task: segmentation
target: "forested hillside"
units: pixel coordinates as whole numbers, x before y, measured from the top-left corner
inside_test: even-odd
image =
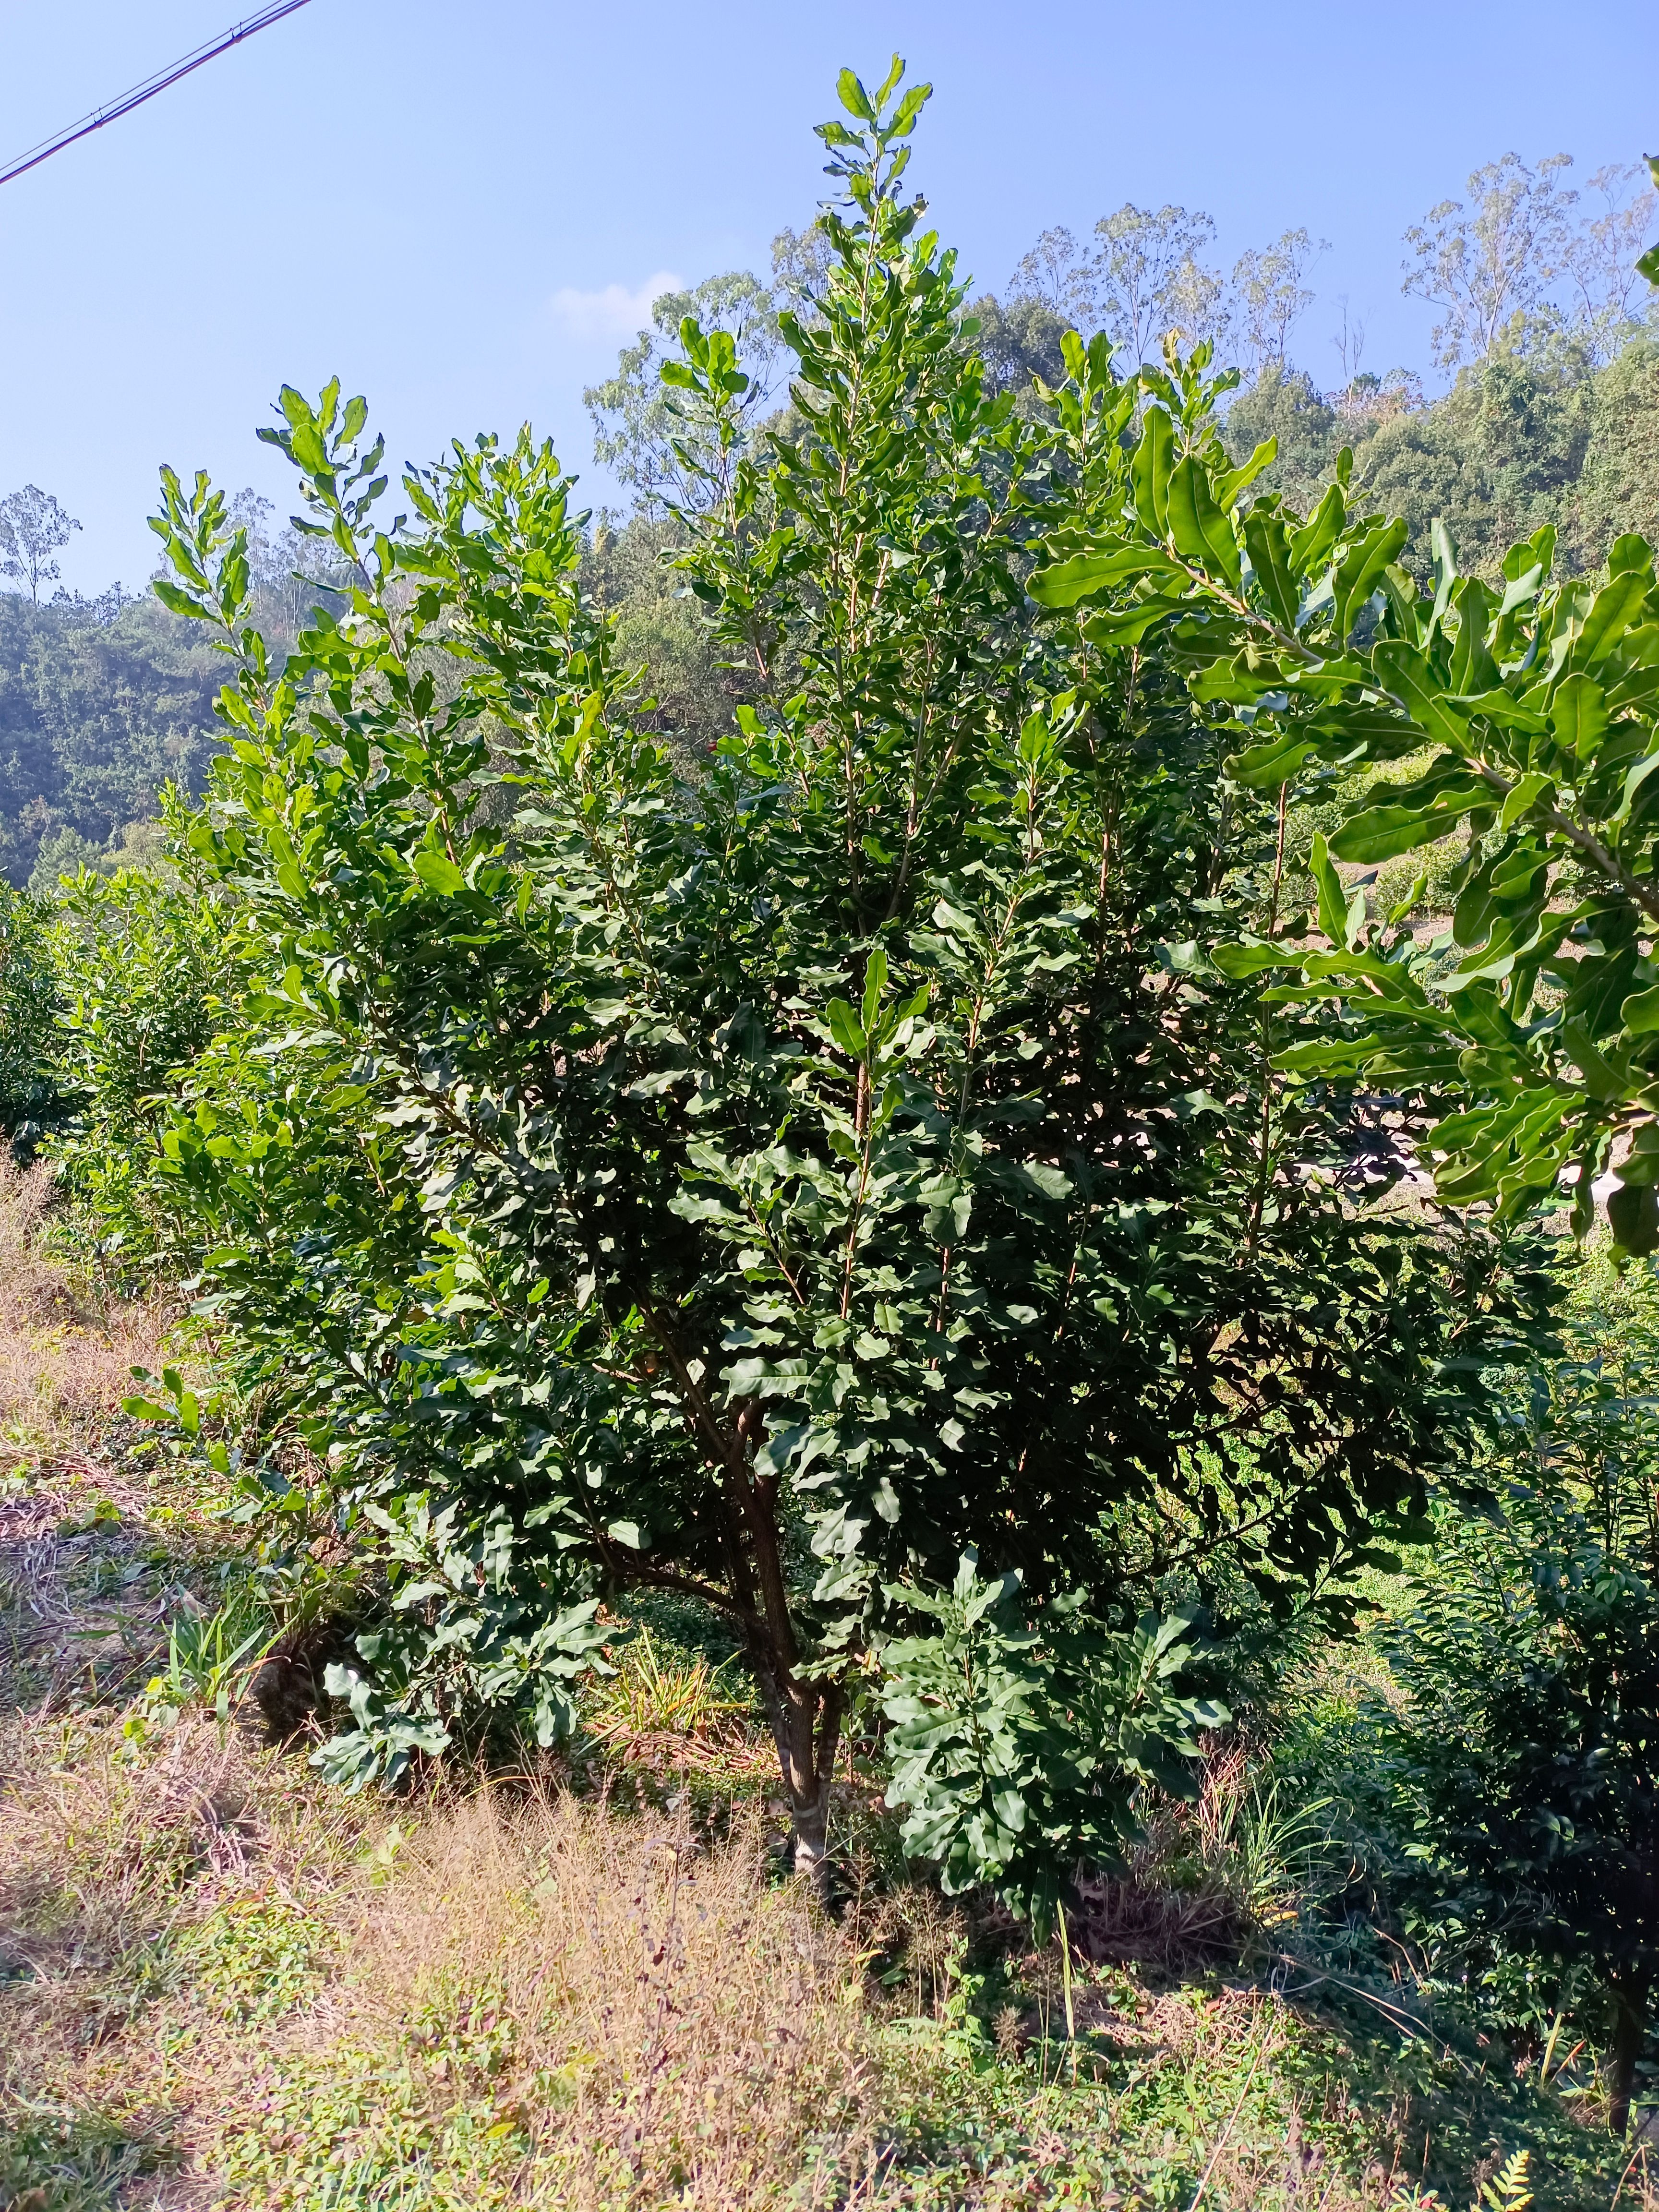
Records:
[[[1553,332],[1537,343],[1504,344],[1460,374],[1453,390],[1431,405],[1413,405],[1409,388],[1367,379],[1336,394],[1321,394],[1306,371],[1272,363],[1236,399],[1227,418],[1228,446],[1241,460],[1264,438],[1276,439],[1279,454],[1267,479],[1299,507],[1314,503],[1344,447],[1353,450],[1353,485],[1375,504],[1408,520],[1407,562],[1426,574],[1432,522],[1443,520],[1471,572],[1495,577],[1508,547],[1547,523],[1559,531],[1559,559],[1575,574],[1592,572],[1620,532],[1659,532],[1659,341],[1643,331],[1603,364],[1583,345]]]
[[[211,704],[221,681],[214,658],[191,629],[143,597],[116,609],[33,604],[22,593],[0,593],[0,866],[15,884],[26,884],[38,867],[45,888],[63,867],[70,870],[129,842],[144,852],[143,829],[154,818],[158,793],[167,781],[194,791],[216,744]]]
[[[0,501],[0,572],[15,587],[0,591],[0,877],[49,894],[61,872],[154,855],[158,795],[169,782],[187,794],[198,792],[208,762],[222,740],[212,704],[223,679],[222,665],[196,624],[165,610],[146,589],[135,594],[118,586],[93,599],[51,587],[58,573],[54,556],[76,525],[32,486]],[[278,653],[285,651],[304,609],[320,595],[294,580],[295,568],[326,578],[328,567],[305,556],[292,530],[268,536],[269,504],[246,492],[237,507],[252,526],[251,554],[261,611]]]
[[[1065,228],[1047,230],[1001,288],[964,301],[962,343],[979,356],[989,386],[1034,408],[1038,382],[1062,382],[1061,339],[1070,327],[1108,332],[1121,369],[1155,357],[1166,330],[1240,365],[1240,386],[1219,398],[1227,444],[1239,461],[1270,436],[1279,449],[1264,482],[1308,507],[1350,447],[1357,490],[1408,523],[1407,565],[1426,574],[1431,522],[1444,520],[1468,572],[1493,576],[1509,544],[1552,524],[1564,569],[1589,571],[1620,531],[1659,532],[1659,333],[1634,265],[1656,202],[1639,164],[1601,172],[1577,193],[1559,156],[1531,170],[1510,155],[1470,178],[1465,202],[1443,204],[1407,240],[1407,283],[1439,308],[1432,362],[1379,373],[1362,368],[1365,333],[1346,318],[1334,341],[1314,334],[1310,277],[1321,249],[1305,228],[1242,255],[1228,272],[1206,259],[1215,225],[1203,211],[1122,205],[1080,240]],[[117,589],[97,600],[41,596],[73,521],[32,487],[13,528],[27,542],[0,569],[16,588],[0,594],[0,875],[48,890],[60,871],[149,848],[143,830],[166,780],[194,792],[215,745],[215,665],[192,626]],[[648,668],[660,728],[708,742],[727,728],[735,696],[710,634],[664,558],[679,546],[701,494],[674,447],[681,428],[658,380],[686,313],[732,333],[750,378],[744,414],[784,438],[799,434],[777,318],[808,299],[825,265],[822,234],[781,231],[768,273],[728,272],[656,302],[652,327],[623,352],[616,375],[587,392],[599,458],[631,495],[628,510],[599,509],[589,531],[584,574],[598,604],[617,616],[619,647]],[[315,595],[298,577],[329,577],[320,555],[250,492],[240,496],[261,621],[282,653]],[[1436,368],[1453,380],[1440,398],[1423,396]]]

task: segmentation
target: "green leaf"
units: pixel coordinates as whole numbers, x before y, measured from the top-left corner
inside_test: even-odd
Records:
[[[830,1000],[825,1009],[825,1021],[836,1044],[851,1058],[860,1060],[865,1056],[867,1046],[866,1035],[850,1004],[837,997]]]
[[[1536,562],[1508,580],[1498,609],[1500,620],[1536,598],[1544,583],[1546,572],[1542,562]]]
[[[1319,924],[1323,933],[1334,945],[1352,949],[1364,928],[1365,902],[1364,889],[1358,888],[1351,895],[1346,892],[1330,856],[1324,835],[1316,832],[1312,842],[1309,865],[1316,885]]]
[[[1553,790],[1553,779],[1540,771],[1529,771],[1520,778],[1504,801],[1498,821],[1499,832],[1506,832],[1537,803]]]
[[[877,112],[858,76],[849,68],[843,68],[839,73],[837,80],[838,96],[844,109],[860,121],[873,125],[877,119]]]
[[[217,618],[217,611],[214,607],[200,603],[194,596],[164,579],[155,579],[150,587],[156,599],[171,611],[177,615],[192,619],[214,620]]]
[[[1167,497],[1169,530],[1176,547],[1184,557],[1237,592],[1242,579],[1242,559],[1237,533],[1230,516],[1215,502],[1206,471],[1195,456],[1188,455],[1176,465],[1170,477]]]
[[[1084,634],[1090,642],[1101,647],[1139,644],[1148,630],[1164,620],[1186,613],[1193,604],[1187,599],[1156,594],[1146,599],[1131,600],[1121,609],[1105,609],[1090,617],[1084,625]]]
[[[1492,596],[1480,579],[1468,578],[1459,583],[1452,599],[1456,622],[1447,684],[1448,691],[1462,696],[1488,695],[1500,684],[1499,672],[1486,642],[1492,612]]]
[[[871,953],[866,968],[866,976],[862,1003],[862,1029],[866,1036],[875,1034],[882,997],[887,980],[888,964],[884,950],[878,944]]]
[[[1257,445],[1245,463],[1218,477],[1214,489],[1217,500],[1224,509],[1231,509],[1241,493],[1275,461],[1278,456],[1278,441],[1271,436]]]
[[[1224,943],[1212,947],[1209,957],[1216,968],[1233,980],[1243,980],[1275,967],[1299,965],[1300,956],[1268,944]]]
[[[1552,708],[1552,726],[1559,744],[1581,761],[1591,756],[1607,728],[1609,719],[1601,687],[1586,674],[1576,672],[1567,677],[1557,689]]]
[[[1148,534],[1162,539],[1168,532],[1168,495],[1174,448],[1174,434],[1171,418],[1164,408],[1156,404],[1146,407],[1140,435],[1131,462],[1131,479],[1137,514]]]
[[[1224,774],[1233,781],[1250,788],[1274,788],[1291,779],[1320,750],[1316,740],[1281,733],[1243,753],[1228,757],[1224,764]]]
[[[1334,857],[1350,863],[1379,863],[1445,836],[1474,807],[1491,802],[1484,787],[1452,793],[1450,802],[1426,809],[1387,806],[1364,810],[1348,817],[1328,842]]]
[[[1659,769],[1659,748],[1656,748],[1632,766],[1627,773],[1620,808],[1614,819],[1622,821],[1628,817],[1634,801],[1643,787],[1656,769]]]
[[[1565,664],[1571,671],[1584,671],[1601,665],[1642,611],[1650,580],[1644,569],[1631,568],[1613,575],[1607,585],[1597,593],[1579,635],[1574,640]]]
[[[1618,1249],[1632,1257],[1643,1257],[1659,1249],[1659,1194],[1651,1185],[1620,1183],[1610,1193],[1605,1207]]]
[[[1458,577],[1457,559],[1455,544],[1443,519],[1436,517],[1431,524],[1431,552],[1437,572],[1437,586],[1431,618],[1436,628],[1443,620]]]
[[[461,870],[445,854],[432,848],[422,848],[414,855],[410,864],[414,873],[428,886],[447,896],[455,896],[467,887]]]
[[[1156,549],[1121,544],[1075,556],[1035,570],[1026,586],[1030,597],[1040,605],[1055,608],[1070,606],[1099,592],[1146,575],[1185,582],[1184,572],[1166,553]]]
[[[1454,713],[1449,712],[1426,654],[1402,641],[1383,641],[1372,648],[1371,662],[1380,686],[1392,692],[1425,734],[1455,754],[1467,757],[1470,749],[1468,732]]]
[[[1340,642],[1346,641],[1362,611],[1381,583],[1385,571],[1405,545],[1408,533],[1406,521],[1399,520],[1378,526],[1352,548],[1338,567],[1334,583],[1335,635]]]
[[[1347,945],[1347,894],[1329,855],[1329,846],[1321,832],[1314,832],[1314,843],[1306,860],[1318,895],[1318,925],[1333,945]]]
[[[1193,697],[1201,703],[1227,703],[1252,706],[1266,694],[1276,689],[1279,680],[1275,671],[1265,670],[1259,673],[1253,672],[1242,655],[1237,661],[1218,660],[1188,678],[1188,689]]]
[[[1272,617],[1288,631],[1296,628],[1301,597],[1291,572],[1289,530],[1281,515],[1258,511],[1245,516],[1243,529],[1258,596],[1266,601]]]
[[[1516,730],[1529,735],[1542,735],[1550,726],[1547,718],[1535,709],[1524,706],[1500,687],[1466,697],[1447,697],[1443,702],[1446,711],[1466,721],[1478,714],[1502,728]]]
[[[1345,493],[1340,484],[1332,484],[1327,491],[1317,510],[1306,524],[1290,533],[1289,555],[1292,573],[1300,579],[1308,580],[1323,563],[1340,535],[1346,513]]]
[[[905,94],[887,128],[887,137],[900,140],[910,135],[924,106],[931,97],[933,88],[931,82],[923,82],[910,88]]]
[[[130,1418],[149,1422],[172,1422],[175,1417],[172,1408],[163,1407],[141,1396],[122,1397],[120,1403],[122,1411]]]

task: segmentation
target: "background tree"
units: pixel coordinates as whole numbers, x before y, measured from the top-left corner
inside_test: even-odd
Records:
[[[1585,216],[1567,238],[1552,274],[1563,280],[1571,326],[1599,366],[1611,360],[1633,333],[1648,301],[1638,263],[1644,244],[1659,220],[1659,194],[1647,179],[1644,163],[1607,164],[1589,179],[1589,189],[1601,197],[1601,212]]]
[[[1571,209],[1577,195],[1558,182],[1572,161],[1565,153],[1551,155],[1532,168],[1510,152],[1471,173],[1467,185],[1471,202],[1446,199],[1405,235],[1413,255],[1401,290],[1420,295],[1442,311],[1431,337],[1437,362],[1448,368],[1486,357],[1505,328],[1538,307],[1568,247]]]
[[[59,1004],[58,978],[50,939],[50,913],[46,907],[0,880],[0,1134],[26,1157],[58,1099],[62,1087],[55,1066],[60,1054],[57,1032]]]
[[[1086,252],[1064,226],[1046,230],[1017,266],[1007,286],[1010,306],[1032,301],[1083,332],[1103,328],[1121,362],[1132,372],[1144,361],[1157,358],[1165,332],[1178,329],[1188,344],[1220,338],[1230,312],[1224,280],[1201,258],[1215,234],[1212,217],[1170,204],[1153,212],[1128,203],[1096,223],[1094,250]]]
[[[1304,228],[1286,231],[1266,250],[1249,249],[1234,265],[1231,280],[1233,336],[1246,364],[1258,372],[1270,364],[1284,368],[1291,331],[1315,298],[1303,281],[1319,255],[1329,250],[1328,241],[1315,242]]]
[[[178,621],[149,599],[113,606],[88,601],[36,607],[21,593],[0,593],[0,869],[19,887],[28,883],[46,846],[72,834],[76,854],[107,854],[121,845],[127,828],[155,818],[160,791],[168,781],[195,789],[217,744],[213,702],[222,674],[194,626]]]
[[[972,301],[968,319],[972,327],[965,340],[982,363],[988,387],[994,393],[1009,392],[1023,412],[1033,413],[1041,406],[1037,386],[1058,384],[1066,380],[1063,343],[1070,323],[1037,297],[1014,296],[1005,304],[988,294]]]
[[[1069,327],[1092,330],[1097,324],[1096,270],[1070,230],[1060,225],[1045,230],[1017,265],[1006,289],[1011,302],[1030,301],[1041,304]]]
[[[1630,530],[1659,544],[1659,345],[1644,337],[1627,345],[1594,380],[1582,467],[1571,490],[1572,506],[1566,532],[1578,570],[1587,569],[1596,552]]]
[[[684,513],[708,495],[708,464],[716,447],[695,391],[663,383],[662,365],[680,360],[679,329],[685,318],[729,334],[744,362],[743,413],[750,423],[762,420],[775,394],[780,362],[776,313],[770,290],[749,272],[731,272],[706,280],[690,292],[665,294],[653,304],[653,326],[621,356],[617,375],[583,392],[594,426],[596,458],[635,491],[648,517],[659,518],[670,508]]]
[[[732,711],[742,692],[726,665],[702,611],[672,562],[686,548],[686,530],[673,517],[653,518],[637,511],[625,520],[602,514],[592,530],[581,564],[581,585],[596,609],[614,619],[617,653],[623,665],[643,668],[654,708],[641,712],[642,727],[648,715],[657,729],[682,741],[692,756],[702,757],[732,727]]]
[[[1116,351],[1130,369],[1157,357],[1165,332],[1179,329],[1190,344],[1219,335],[1215,318],[1221,294],[1220,279],[1201,259],[1215,232],[1211,216],[1169,204],[1155,212],[1127,203],[1095,224],[1097,244],[1091,266],[1096,324],[1108,331]]]
[[[38,606],[41,585],[56,581],[62,572],[54,556],[81,526],[53,496],[30,484],[0,499],[0,574],[21,585]]]
[[[827,283],[834,252],[820,222],[815,220],[797,232],[786,226],[773,238],[771,250],[774,299],[777,307],[788,309],[804,320],[810,320]]]

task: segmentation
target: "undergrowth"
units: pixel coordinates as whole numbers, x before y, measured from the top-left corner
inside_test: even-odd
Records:
[[[586,1693],[580,1732],[563,1750],[385,1799],[328,1790],[308,1762],[314,1722],[280,1748],[256,1692],[268,1647],[319,1613],[243,1562],[234,1530],[179,1462],[139,1455],[113,1407],[125,1378],[107,1376],[79,1400],[26,1389],[0,1507],[0,2209],[46,2212],[125,2207],[576,2208],[1136,2206],[1160,2212],[1655,2212],[1644,2152],[1611,2142],[1589,2053],[1494,2035],[1393,1942],[1377,1912],[1353,1763],[1364,1755],[1358,1717],[1379,1685],[1363,1650],[1311,1668],[1276,1742],[1215,1742],[1195,1803],[1147,1802],[1143,1841],[1116,1874],[1083,1883],[1057,1939],[1038,1950],[1006,1915],[970,1899],[951,1905],[903,1863],[870,1765],[855,1757],[835,1802],[840,1890],[831,1915],[783,1874],[775,1761],[749,1683],[719,1622],[677,1600],[641,1600],[607,1615],[612,1668]],[[27,1358],[59,1357],[49,1329]]]

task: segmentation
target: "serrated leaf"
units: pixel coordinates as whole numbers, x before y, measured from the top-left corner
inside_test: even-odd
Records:
[[[1589,675],[1578,672],[1566,677],[1558,688],[1552,705],[1551,725],[1559,744],[1578,761],[1589,758],[1608,728],[1609,720],[1602,688]]]
[[[1319,927],[1330,942],[1336,947],[1352,949],[1364,925],[1364,893],[1361,888],[1347,895],[1329,854],[1328,842],[1322,834],[1315,833],[1308,865],[1316,884]]]
[[[1168,488],[1168,527],[1177,550],[1188,560],[1237,592],[1242,579],[1242,555],[1231,517],[1214,501],[1206,470],[1196,456],[1188,454],[1172,470]]]
[[[1378,526],[1351,549],[1337,569],[1334,581],[1334,628],[1338,641],[1346,642],[1363,609],[1381,584],[1384,573],[1407,543],[1407,526],[1402,519]]]
[[[1280,515],[1256,511],[1246,516],[1242,527],[1258,595],[1266,601],[1270,613],[1285,629],[1295,629],[1301,596],[1291,570],[1289,528]]]
[[[1243,980],[1277,966],[1295,966],[1299,964],[1299,956],[1267,944],[1225,943],[1211,947],[1210,958],[1215,967],[1233,980]]]
[[[1404,641],[1388,640],[1376,645],[1370,657],[1379,684],[1395,695],[1413,721],[1426,735],[1455,753],[1466,757],[1470,750],[1468,732],[1455,713],[1448,710],[1444,695],[1426,655]]]
[[[410,863],[413,872],[421,881],[444,896],[453,896],[466,889],[465,876],[461,871],[444,853],[424,848],[415,854]]]
[[[150,587],[156,599],[173,614],[192,619],[212,620],[216,618],[217,611],[210,605],[204,605],[191,594],[165,579],[155,579]]]
[[[1170,416],[1162,405],[1151,404],[1145,410],[1140,437],[1131,462],[1131,479],[1137,515],[1149,534],[1162,539],[1168,529],[1168,492],[1174,452],[1174,432]]]
[[[1490,802],[1490,795],[1484,788],[1465,789],[1443,795],[1441,802],[1426,810],[1392,805],[1364,810],[1348,817],[1328,842],[1333,857],[1349,863],[1380,863],[1444,836],[1474,808]]]
[[[1157,623],[1185,613],[1192,604],[1185,599],[1156,593],[1146,599],[1134,599],[1121,609],[1106,609],[1090,617],[1084,625],[1084,636],[1096,646],[1128,646],[1139,643]]]
[[[1251,788],[1274,787],[1290,780],[1320,750],[1316,742],[1310,739],[1279,736],[1240,754],[1227,757],[1224,771],[1231,781]]]
[[[1073,556],[1036,569],[1028,581],[1027,593],[1040,605],[1057,608],[1072,606],[1101,591],[1149,575],[1185,581],[1183,571],[1166,553],[1156,549],[1123,544]]]
[[[1580,633],[1573,642],[1565,664],[1569,671],[1585,672],[1604,661],[1642,611],[1649,586],[1649,579],[1644,569],[1632,568],[1615,574],[1596,595]]]
[[[866,1053],[867,1043],[866,1035],[854,1009],[846,1000],[838,998],[830,1000],[825,1008],[825,1022],[836,1042],[850,1058],[861,1059]]]

